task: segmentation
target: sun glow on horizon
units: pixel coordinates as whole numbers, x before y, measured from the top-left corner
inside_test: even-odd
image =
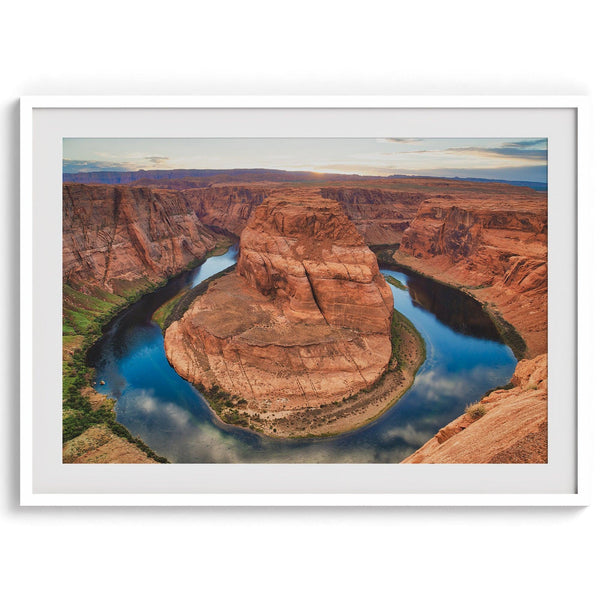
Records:
[[[65,138],[63,145],[63,170],[67,173],[90,171],[118,171],[196,169],[217,170],[240,169],[269,169],[291,171],[306,171],[318,176],[327,174],[378,177],[394,175],[479,177],[547,181],[547,139],[529,138],[191,138]]]

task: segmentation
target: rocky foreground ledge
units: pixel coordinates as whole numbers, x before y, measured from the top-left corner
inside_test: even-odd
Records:
[[[478,464],[495,463],[548,463],[547,412],[548,387],[547,382],[547,354],[542,354],[533,359],[519,361],[511,381],[511,388],[492,391],[483,398],[478,405],[469,406],[464,414],[443,428],[430,440],[402,462],[415,464],[424,463],[474,463]]]
[[[397,315],[394,321],[394,336],[397,350],[392,357],[393,295],[379,270],[376,258],[336,201],[325,199],[315,190],[285,190],[269,196],[255,211],[241,237],[237,270],[214,281],[190,306],[181,319],[169,326],[164,336],[167,359],[181,376],[195,384],[205,395],[216,413],[225,421],[279,437],[329,435],[357,427],[378,415],[412,384],[412,375],[424,358],[422,342],[413,327]],[[394,381],[382,381],[382,375],[393,372]]]

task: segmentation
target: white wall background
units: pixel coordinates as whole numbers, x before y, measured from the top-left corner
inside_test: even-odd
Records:
[[[282,1],[224,2],[131,2],[108,0],[95,3],[58,0],[51,2],[9,2],[3,7],[0,55],[1,116],[0,183],[2,187],[0,251],[3,283],[2,308],[7,334],[3,339],[0,380],[4,385],[1,422],[0,585],[9,598],[177,598],[181,597],[374,598],[593,598],[598,592],[597,538],[600,531],[600,509],[597,504],[585,509],[252,509],[18,509],[18,459],[18,96],[28,94],[111,94],[342,93],[346,94],[503,93],[516,94],[589,93],[597,112],[600,97],[600,72],[597,67],[598,29],[592,2],[555,3],[531,1],[371,2]],[[600,139],[597,120],[593,139]]]

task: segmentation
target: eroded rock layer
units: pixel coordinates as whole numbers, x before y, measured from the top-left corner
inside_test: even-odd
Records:
[[[417,214],[406,231],[395,257],[397,261],[446,282],[462,287],[494,312],[513,324],[525,339],[530,357],[547,350],[547,206],[545,194],[515,190],[513,197],[491,198],[443,198],[426,200],[420,206]]]
[[[181,319],[170,326],[164,335],[167,358],[184,378],[209,388],[214,384],[245,399],[249,409],[259,412],[298,409],[336,402],[373,383],[385,370],[391,355],[390,331],[393,297],[378,268],[376,259],[336,201],[324,199],[317,191],[285,190],[271,195],[257,208],[241,237],[237,272],[229,274],[212,283],[207,292],[196,300]]]
[[[204,258],[208,249],[214,248],[218,236],[199,221],[189,201],[181,193],[162,189],[158,193],[149,188],[65,184],[63,188],[63,271],[65,282],[77,287],[98,286],[118,293],[124,282],[136,281],[143,277],[150,281],[156,281],[179,272],[192,263]]]
[[[327,187],[322,189],[323,197],[337,199],[368,245],[400,244],[403,234],[417,214],[420,203],[428,197],[425,193],[414,191],[401,191],[372,188],[342,187]]]

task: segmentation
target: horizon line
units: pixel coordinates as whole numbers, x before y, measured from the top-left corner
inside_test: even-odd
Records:
[[[453,175],[430,175],[399,173],[395,173],[387,175],[381,175],[354,173],[347,173],[326,171],[306,170],[299,170],[278,168],[256,167],[234,167],[225,169],[213,168],[192,168],[178,167],[180,168],[162,169],[158,168],[154,169],[141,168],[133,170],[127,169],[121,169],[66,171],[63,168],[63,175],[80,175],[96,173],[102,173],[106,174],[113,173],[117,174],[128,173],[150,173],[161,172],[190,171],[199,171],[219,173],[225,173],[235,171],[257,171],[287,173],[301,173],[322,176],[351,177],[377,179],[410,178],[433,179],[476,180],[499,182],[515,182],[541,184],[547,185],[547,180],[521,179],[507,179],[500,177],[495,178],[491,177],[478,177],[474,175],[467,176]]]

